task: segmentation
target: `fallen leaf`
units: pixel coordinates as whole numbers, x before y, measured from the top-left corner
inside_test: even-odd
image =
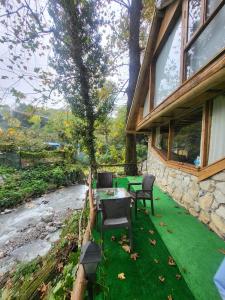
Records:
[[[154,261],[157,265],[159,262],[159,260],[158,259],[154,259]]]
[[[154,200],[160,200],[160,198],[159,197],[155,197]]]
[[[57,269],[60,273],[63,269],[63,263],[62,262],[57,265]]]
[[[41,299],[45,299],[44,298],[48,291],[49,287],[49,282],[48,284],[42,283],[42,284],[38,290],[41,294]]]
[[[161,275],[158,277],[159,281],[163,283],[165,281],[165,277],[164,277]]]
[[[163,216],[160,214],[155,214],[155,217],[160,218]]]
[[[148,211],[146,210],[143,212],[147,215],[148,215]]]
[[[123,280],[127,279],[126,278],[124,273],[119,273],[118,275],[118,279]]]
[[[122,247],[125,252],[130,253],[131,251],[131,249],[129,245],[123,245]]]
[[[179,280],[180,280],[182,276],[180,274],[176,274],[176,279]]]
[[[168,229],[167,228],[167,232],[172,234],[174,232],[172,230]]]
[[[155,232],[153,230],[149,230],[149,232],[152,236]]]
[[[150,240],[152,239],[149,240],[151,245],[155,246],[157,242],[155,241],[157,240]]]
[[[162,227],[167,226],[164,222],[160,222],[159,225],[160,226]]]
[[[111,241],[115,241],[116,239],[116,237],[115,236],[111,236]]]
[[[139,254],[138,253],[134,253],[130,255],[130,257],[131,259],[136,261],[139,256]]]
[[[168,300],[173,300],[173,299],[172,295],[168,295],[167,299],[168,297]]]
[[[177,265],[176,264],[174,260],[170,255],[168,258],[168,265],[173,266]]]
[[[225,255],[225,249],[218,249],[219,252]]]

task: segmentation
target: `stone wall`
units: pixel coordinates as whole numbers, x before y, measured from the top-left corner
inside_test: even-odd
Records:
[[[167,167],[151,149],[150,142],[149,147],[147,163],[147,172],[156,175],[156,184],[163,190],[167,192],[173,197],[173,199],[186,208],[193,216],[198,217],[200,221],[209,226],[209,228],[216,232],[220,237],[225,238],[225,170],[203,181],[199,182],[195,176],[173,168]]]

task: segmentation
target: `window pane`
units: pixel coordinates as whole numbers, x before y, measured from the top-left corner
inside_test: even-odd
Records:
[[[216,97],[213,102],[213,110],[211,124],[211,133],[210,140],[209,155],[208,164],[210,164],[225,157],[225,129],[224,131],[225,125],[225,95],[221,95],[221,96]]]
[[[154,106],[160,105],[159,104],[180,85],[180,63],[181,41],[181,20],[180,18],[170,35],[158,57],[156,63],[155,85]]]
[[[189,4],[188,27],[188,41],[190,38],[196,30],[200,25],[201,17],[201,0],[189,0]]]
[[[147,114],[148,116],[149,110],[149,90],[148,92],[144,103],[143,116],[144,118]]]
[[[169,127],[170,126],[161,126],[163,127],[158,127],[156,128],[156,132],[155,147],[160,150],[161,150],[163,154],[167,155],[168,145]]]
[[[190,114],[191,115],[175,121],[174,128],[174,132],[172,144],[171,155],[171,159],[177,161],[191,164],[195,164],[197,160],[200,160],[200,151],[201,139],[202,117],[202,109]]]
[[[205,29],[197,39],[187,53],[187,65],[186,72],[187,78],[194,74],[196,72],[208,62],[225,47],[225,5],[223,7]]]
[[[207,3],[207,17],[208,17],[213,13],[216,8],[221,2],[223,0],[208,0]]]

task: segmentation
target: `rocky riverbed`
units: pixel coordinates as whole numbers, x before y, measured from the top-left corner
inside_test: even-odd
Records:
[[[29,261],[38,256],[39,255],[45,255],[50,249],[53,242],[59,239],[60,231],[63,225],[63,222],[67,217],[71,210],[77,210],[82,208],[87,186],[78,184],[70,187],[63,188],[51,193],[44,195],[13,210],[6,210],[0,214],[0,276],[8,271],[15,266],[15,263]]]

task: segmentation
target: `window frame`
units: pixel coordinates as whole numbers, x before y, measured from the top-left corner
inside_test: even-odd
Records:
[[[151,145],[153,149],[157,152],[164,161],[179,168],[183,168],[186,170],[193,171],[191,172],[195,174],[198,171],[207,166],[208,159],[208,155],[209,141],[210,131],[212,104],[213,100],[208,100],[205,104],[200,106],[201,108],[202,106],[202,120],[201,139],[200,152],[202,158],[201,162],[201,166],[196,168],[193,164],[182,162],[176,161],[171,159],[171,150],[173,141],[173,137],[175,124],[175,119],[168,121],[170,122],[163,125],[168,125],[169,129],[167,154],[163,153],[155,146],[156,136],[156,131],[154,128],[153,133],[152,141]],[[196,108],[190,112],[189,113],[195,112]],[[180,116],[178,119],[181,118]]]
[[[207,26],[214,18],[220,10],[225,4],[225,0],[222,0],[220,4],[216,8],[211,15],[207,19],[207,0],[201,0],[201,22],[199,27],[188,42],[188,18],[189,0],[185,0],[178,4],[174,13],[165,31],[157,45],[153,55],[153,59],[150,66],[149,87],[150,91],[149,96],[150,97],[149,102],[150,105],[149,110],[149,114],[150,114],[170,97],[179,87],[170,93],[160,104],[156,106],[154,105],[155,83],[156,63],[158,56],[166,42],[171,31],[174,27],[180,16],[181,18],[182,27],[181,38],[181,43],[180,66],[180,86],[185,82],[189,80],[194,76],[207,67],[218,58],[225,53],[225,47],[213,58],[205,65],[196,72],[187,78],[186,74],[187,60],[187,53],[190,48]]]
[[[201,67],[198,71],[193,74],[188,78],[187,77],[186,71],[187,63],[187,53],[198,38],[204,30],[215,17],[225,4],[225,0],[222,0],[221,2],[211,14],[207,19],[207,1],[209,0],[201,0],[201,19],[199,28],[195,31],[191,38],[188,41],[188,20],[189,4],[189,0],[185,0],[183,6],[184,15],[185,19],[184,26],[183,32],[184,30],[183,39],[183,74],[183,81],[188,80],[201,70],[206,67],[213,61],[222,54],[225,53],[225,47],[212,59],[205,65]]]

